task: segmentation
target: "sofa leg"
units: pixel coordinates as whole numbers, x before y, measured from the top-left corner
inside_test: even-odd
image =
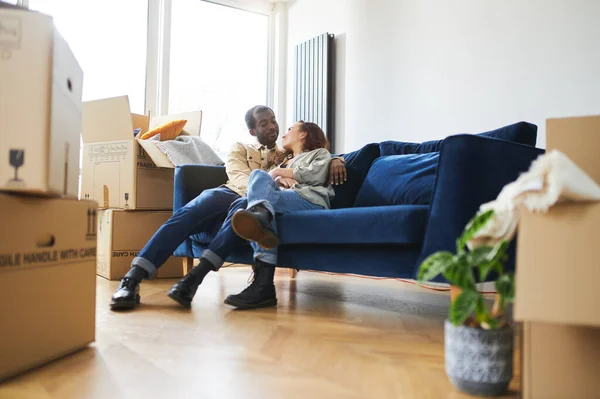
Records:
[[[295,279],[297,275],[298,270],[291,268],[293,269],[289,269],[290,273],[290,277],[291,279]]]
[[[184,276],[188,274],[192,269],[193,268],[194,258],[190,257],[185,257],[183,260],[183,272]]]

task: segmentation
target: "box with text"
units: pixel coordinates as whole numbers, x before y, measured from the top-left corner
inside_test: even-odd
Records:
[[[83,102],[83,124],[82,133],[84,145],[83,156],[81,198],[96,200],[101,208],[142,209],[172,209],[173,195],[173,178],[174,170],[170,168],[158,168],[153,160],[149,157],[136,140],[133,129],[139,129],[143,133],[149,129],[149,117],[130,113],[128,98],[126,96],[87,102]]]
[[[0,194],[0,307],[0,380],[44,363],[86,346],[95,339],[95,293],[96,279],[95,272],[97,241],[94,212],[97,206],[96,202],[65,199],[54,199]]]

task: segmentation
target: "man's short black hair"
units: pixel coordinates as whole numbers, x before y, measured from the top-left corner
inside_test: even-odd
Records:
[[[263,105],[256,105],[247,111],[245,117],[245,121],[248,128],[249,129],[254,129],[256,126],[256,122],[255,113],[260,112],[269,111],[273,112],[271,108]]]

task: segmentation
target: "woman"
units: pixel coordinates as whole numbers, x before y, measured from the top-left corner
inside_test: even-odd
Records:
[[[247,309],[275,306],[277,302],[274,284],[274,274],[277,261],[277,247],[279,243],[275,221],[276,215],[305,210],[329,209],[334,192],[329,180],[329,165],[331,158],[326,137],[320,127],[314,123],[299,121],[292,126],[282,140],[283,147],[289,154],[283,164],[268,173],[261,170],[254,170],[250,176],[248,188],[248,206],[246,210],[239,210],[233,215],[232,226],[237,235],[249,241],[254,250],[255,274],[252,284],[239,294],[228,296],[224,303],[240,308]]]

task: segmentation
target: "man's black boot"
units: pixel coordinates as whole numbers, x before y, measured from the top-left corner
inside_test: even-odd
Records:
[[[136,305],[140,303],[139,286],[143,278],[147,277],[147,273],[142,269],[134,265],[123,278],[120,283],[119,287],[116,292],[112,296],[110,306],[112,310],[120,310],[133,309]]]
[[[167,294],[171,298],[183,306],[187,307],[191,307],[191,303],[196,292],[199,286],[202,282],[205,276],[211,271],[217,270],[206,258],[201,258],[199,265],[194,268],[183,278],[171,288]]]
[[[256,260],[256,265],[254,273],[254,278],[252,282],[247,288],[237,295],[229,295],[224,302],[239,309],[252,309],[276,306],[277,304],[276,292],[274,284],[274,280],[275,266],[271,264],[266,263]]]
[[[232,226],[236,234],[242,238],[247,240],[254,241],[261,247],[267,249],[272,249],[279,245],[279,241],[278,237],[271,227],[273,216],[263,205],[259,204],[252,207],[246,210],[239,210],[235,212],[232,218]]]

